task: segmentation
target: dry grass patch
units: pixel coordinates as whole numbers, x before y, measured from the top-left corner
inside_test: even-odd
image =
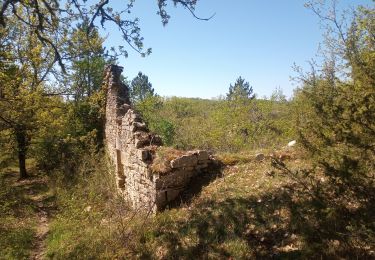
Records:
[[[231,166],[238,164],[241,164],[248,163],[254,160],[254,155],[250,153],[221,153],[217,155],[216,154],[217,159],[221,161],[224,165]]]
[[[170,163],[173,160],[186,154],[186,152],[169,147],[158,147],[155,153],[151,167],[151,170],[156,173],[166,173],[170,171],[171,170]]]
[[[331,201],[335,198],[327,197],[321,201],[314,198],[306,188],[313,189],[312,184],[303,176],[299,179],[282,173],[271,167],[271,158],[266,158],[263,162],[252,161],[231,166],[226,168],[222,178],[217,179],[202,189],[202,192],[183,208],[162,212],[145,225],[143,235],[133,238],[138,241],[134,254],[146,258],[173,259],[192,259],[196,258],[215,259],[257,259],[269,259],[273,258],[284,259],[306,259],[327,258],[331,259],[348,258],[358,258],[369,259],[373,253],[369,246],[373,245],[374,238],[369,221],[373,215],[369,213],[370,208],[350,214],[346,211],[337,210],[324,202]],[[286,162],[293,171],[311,166],[311,162],[299,157]],[[327,183],[320,183],[321,189]],[[364,237],[360,244],[360,236]]]

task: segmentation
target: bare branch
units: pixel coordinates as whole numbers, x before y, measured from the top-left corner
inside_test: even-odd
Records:
[[[9,120],[5,118],[0,114],[0,119],[7,124],[12,127],[14,125],[13,122],[12,122]]]
[[[63,72],[66,72],[62,58],[67,50],[54,43],[60,39],[64,41],[63,35],[58,34],[63,31],[67,32],[71,26],[84,22],[88,22],[87,35],[95,27],[97,21],[103,28],[107,22],[114,23],[121,33],[123,38],[131,49],[143,56],[147,55],[151,53],[150,49],[144,50],[143,39],[140,34],[139,22],[137,18],[133,20],[122,16],[131,12],[132,7],[135,0],[130,0],[128,4],[123,8],[114,12],[112,6],[114,1],[106,0],[87,1],[85,0],[66,0],[66,8],[60,8],[59,0],[3,0],[0,10],[0,25],[6,28],[6,19],[12,12],[14,16],[25,25],[25,29],[35,32],[40,42],[48,46],[53,50],[55,57],[54,62],[60,66]],[[164,25],[168,22],[169,16],[165,9],[167,2],[171,2],[175,5],[181,5],[191,13],[195,19],[207,21],[214,17],[215,13],[208,18],[203,18],[196,15],[195,10],[195,6],[198,0],[158,0],[159,14]],[[116,46],[114,55],[117,56],[117,51],[126,56],[128,52],[121,46]],[[18,11],[20,6],[27,15],[24,18]]]
[[[6,26],[5,17],[5,13],[8,8],[10,4],[14,4],[18,2],[20,0],[5,0],[0,10],[0,26],[1,24],[4,28]]]
[[[49,39],[41,35],[41,33],[37,30],[35,30],[35,32],[38,38],[41,42],[45,44],[49,44],[50,46],[54,51],[55,58],[54,59],[55,62],[59,62],[58,63],[63,72],[64,73],[66,73],[65,65],[64,64],[59,51],[56,45]]]
[[[178,3],[182,5],[192,14],[194,18],[199,19],[197,20],[207,21],[211,20],[216,14],[217,13],[212,14],[210,17],[206,18],[202,18],[197,16],[195,13],[194,9],[192,9],[186,1],[178,0],[174,0],[175,4]]]

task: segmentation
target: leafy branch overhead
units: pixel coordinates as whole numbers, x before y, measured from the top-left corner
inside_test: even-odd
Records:
[[[129,47],[143,56],[149,55],[152,52],[150,48],[145,49],[143,45],[144,38],[140,35],[139,19],[131,16],[135,0],[123,1],[121,8],[115,7],[115,1],[107,0],[98,0],[94,1],[80,0],[68,0],[64,1],[52,0],[3,0],[0,9],[0,27],[7,28],[9,18],[13,16],[23,23],[26,29],[35,34],[40,42],[44,45],[49,47],[54,53],[54,62],[57,62],[63,71],[65,71],[65,63],[69,58],[65,52],[61,41],[70,32],[72,25],[82,23],[88,23],[87,34],[93,29],[99,27],[105,28],[113,24],[120,32],[124,41],[128,44]],[[157,0],[157,15],[161,16],[161,21],[164,26],[168,23],[170,16],[167,11],[168,4],[172,3],[176,6],[181,6],[187,9],[196,19],[203,20],[208,20],[212,18],[200,18],[195,13],[195,7],[198,0]],[[124,55],[125,57],[129,54],[124,46],[118,46],[112,48],[113,56]],[[27,12],[27,16],[19,15]]]

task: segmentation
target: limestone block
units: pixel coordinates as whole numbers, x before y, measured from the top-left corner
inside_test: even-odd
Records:
[[[206,169],[208,167],[208,163],[202,163],[204,164],[199,164],[194,168],[199,171]]]
[[[145,123],[141,122],[133,122],[131,126],[129,126],[129,131],[133,132],[140,131],[145,131],[143,132],[147,131],[147,127]]]
[[[172,169],[187,167],[193,167],[197,165],[198,160],[196,155],[184,155],[180,157],[171,161],[170,164]]]
[[[149,160],[151,159],[151,155],[149,151],[150,150],[140,149],[138,150],[137,151],[137,156],[140,160],[145,161]]]
[[[131,108],[129,104],[122,104],[118,109],[118,114],[122,115],[122,116],[126,114],[127,111]]]
[[[168,202],[170,202],[176,199],[178,196],[183,190],[183,188],[179,189],[168,189],[166,192],[166,198]]]
[[[125,179],[119,178],[117,180],[117,186],[119,189],[123,189],[125,186]]]
[[[180,171],[174,172],[160,178],[155,181],[155,186],[157,190],[174,187],[181,187],[185,186],[189,183],[191,175],[191,172],[182,170]]]
[[[137,148],[141,148],[147,145],[150,145],[150,137],[149,133],[141,131],[137,131],[139,132],[135,132],[134,136],[135,138],[135,147]]]
[[[162,190],[163,191],[159,191],[156,193],[156,197],[155,202],[157,206],[158,204],[158,207],[163,207],[168,202],[167,197],[166,191]]]
[[[263,161],[265,159],[265,155],[262,153],[258,153],[255,155],[255,159],[258,161]]]
[[[198,162],[199,161],[205,161],[209,160],[209,156],[208,152],[203,150],[201,150],[197,151]]]
[[[197,171],[196,170],[192,170],[190,171],[186,171],[185,174],[187,178],[187,180],[188,178],[190,182],[190,179],[196,175],[197,173]]]
[[[203,161],[198,161],[198,165],[208,165],[210,162],[210,160],[201,160]]]
[[[159,135],[151,134],[150,137],[151,141],[150,139],[150,145],[162,146],[161,145],[163,144],[162,139]]]
[[[133,110],[131,109],[129,109],[126,115],[126,119],[127,119],[129,123],[134,122],[142,122],[142,119],[140,115]]]

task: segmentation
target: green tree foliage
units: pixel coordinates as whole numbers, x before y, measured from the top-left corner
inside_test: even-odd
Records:
[[[44,132],[36,148],[35,156],[40,166],[45,170],[52,170],[59,166],[64,167],[63,172],[75,173],[73,169],[78,163],[78,159],[87,147],[94,143],[99,147],[103,146],[104,128],[105,102],[105,90],[101,88],[103,79],[103,73],[106,60],[103,45],[104,39],[100,37],[96,29],[92,30],[87,35],[87,22],[79,25],[68,35],[68,40],[71,44],[69,51],[71,59],[71,65],[66,75],[61,76],[64,88],[59,91],[68,93],[68,97],[74,96],[70,99],[61,100],[59,105],[63,112],[59,117],[55,117],[51,123],[51,129]],[[64,160],[66,165],[61,165]],[[66,164],[69,160],[69,165]]]
[[[247,147],[253,147],[253,144],[249,144],[254,141],[253,137],[260,123],[258,116],[259,116],[259,110],[258,103],[253,101],[255,98],[255,94],[253,93],[253,89],[247,81],[240,76],[233,85],[231,83],[227,94],[226,99],[221,108],[225,112],[221,116],[219,111],[217,117],[221,125],[225,127],[226,131],[223,136],[224,143],[227,143],[228,150],[233,151],[237,151]]]
[[[254,92],[253,94],[253,89],[250,85],[248,81],[247,83],[242,77],[239,77],[234,84],[235,85],[230,84],[229,91],[227,94],[227,100],[234,101],[239,100],[254,99],[255,97]]]
[[[105,94],[102,88],[103,76],[104,67],[106,63],[114,62],[114,60],[108,60],[104,51],[103,45],[104,39],[100,37],[99,33],[96,29],[90,30],[87,35],[88,25],[86,20],[84,23],[79,25],[73,31],[70,37],[72,43],[72,47],[69,51],[72,58],[71,61],[72,65],[69,71],[68,79],[69,91],[74,97],[74,102],[67,102],[68,110],[67,116],[70,118],[69,131],[70,135],[76,137],[85,135],[96,130],[98,144],[102,144],[102,140],[104,136],[104,114]]]
[[[286,102],[287,100],[287,98],[283,92],[283,90],[279,87],[275,89],[271,95],[270,100],[275,101],[282,102]]]
[[[141,113],[145,121],[149,127],[151,131],[158,133],[162,137],[164,145],[173,145],[174,140],[176,132],[175,131],[175,127],[171,120],[168,117],[160,115],[160,110],[162,110],[164,105],[163,101],[164,100],[157,95],[152,87],[152,84],[149,82],[148,77],[141,72],[139,72],[137,76],[131,81],[129,89],[130,89],[130,98],[137,111]]]
[[[44,80],[51,67],[47,65],[53,63],[49,57],[50,53],[39,42],[36,34],[25,31],[22,25],[16,18],[8,21],[10,26],[0,30],[0,39],[2,47],[0,61],[1,65],[0,70],[0,128],[1,134],[8,135],[13,139],[18,156],[20,173],[20,178],[24,178],[28,176],[25,163],[28,150],[32,140],[36,135],[37,130],[46,124],[45,119],[42,115],[42,111],[50,108],[50,99],[46,97],[45,92],[47,88]],[[12,51],[15,45],[18,51]],[[21,9],[19,13],[21,16]]]
[[[69,81],[70,85],[70,89],[76,101],[81,100],[81,101],[90,96],[95,92],[100,90],[103,80],[103,73],[106,62],[105,54],[103,46],[104,39],[100,37],[97,29],[90,30],[87,34],[88,28],[88,22],[84,21],[83,23],[78,25],[72,32],[69,38],[69,53],[71,58],[70,61],[72,65],[70,69]]]
[[[25,31],[29,31],[35,33],[39,42],[48,47],[54,57],[53,61],[58,63],[63,71],[65,71],[65,59],[67,52],[66,48],[58,44],[65,36],[72,24],[80,24],[87,21],[89,31],[99,26],[104,27],[109,24],[118,28],[123,40],[132,49],[144,56],[151,53],[151,49],[144,49],[143,42],[143,38],[140,33],[139,19],[131,16],[135,0],[115,6],[115,1],[105,0],[106,1],[69,0],[65,1],[51,0],[5,0],[1,2],[0,11],[0,26],[3,28],[10,26],[9,20],[13,17],[17,18],[23,25]],[[161,17],[163,25],[167,24],[170,17],[166,10],[167,4],[172,3],[176,6],[180,5],[189,10],[197,19],[208,20],[199,18],[194,14],[194,9],[198,0],[159,0],[157,3],[157,14]],[[115,56],[119,54],[127,56],[128,52],[124,46],[112,47]],[[23,18],[20,14],[20,8],[24,9],[29,15]]]
[[[135,78],[131,81],[130,88],[130,98],[133,104],[136,104],[145,100],[146,98],[151,97],[156,95],[151,83],[149,81],[148,76],[147,76],[141,72],[139,72]]]
[[[239,102],[235,104],[224,99],[216,100],[210,100],[174,97],[161,99],[160,97],[154,97],[138,104],[137,108],[142,114],[151,129],[162,136],[165,144],[184,149],[192,149],[197,148],[225,152],[235,152],[245,150],[249,150],[283,145],[294,138],[293,123],[290,116],[291,106],[289,102],[282,102],[266,100],[259,100],[255,99],[250,102]]]
[[[23,148],[18,149],[24,163],[26,149],[30,145],[31,136],[38,137],[39,145],[34,146],[38,158],[42,160],[44,165],[50,161],[59,161],[56,156],[67,152],[61,153],[69,144],[78,143],[82,144],[86,136],[90,137],[94,132],[98,142],[103,138],[103,122],[105,93],[99,90],[102,80],[102,72],[105,61],[104,56],[110,56],[113,62],[118,55],[128,55],[126,48],[122,45],[111,49],[111,53],[105,53],[102,46],[103,40],[100,36],[97,28],[112,24],[118,28],[124,40],[130,48],[144,56],[151,53],[151,49],[144,49],[143,42],[140,32],[139,19],[131,16],[134,1],[130,1],[119,8],[114,6],[112,1],[103,1],[69,0],[64,2],[52,0],[22,0],[18,1],[10,0],[0,2],[0,22],[2,37],[2,45],[0,50],[2,59],[9,59],[8,55],[18,57],[18,61],[11,60],[9,69],[2,65],[1,80],[9,85],[0,88],[0,97],[8,99],[10,95],[16,95],[21,87],[39,91],[31,94],[39,93],[43,104],[52,101],[54,107],[58,107],[64,111],[43,119],[54,118],[49,127],[44,127],[38,121],[38,128],[30,127],[36,131],[31,134],[26,130],[27,126],[17,127],[22,138],[15,138],[21,143]],[[188,9],[195,17],[194,10],[197,0],[176,1],[172,0],[163,0],[158,2],[157,8],[163,24],[167,24],[170,17],[166,11],[167,3],[173,3]],[[46,116],[45,110],[39,110],[35,106],[38,102],[30,101],[30,108],[25,100],[23,108],[28,109],[31,114],[19,112],[34,123],[39,114]],[[10,107],[3,108],[2,133],[1,139],[11,134],[9,117]],[[170,124],[165,124],[161,129],[171,135],[173,131]],[[49,79],[51,84],[60,83],[65,89],[48,86],[44,83]],[[58,96],[61,92],[75,96],[73,103],[67,95],[62,100]],[[21,167],[23,173],[26,177],[25,167]],[[8,83],[19,81],[16,85]],[[62,127],[62,122],[69,123]],[[49,107],[47,110],[57,112]],[[24,37],[29,36],[32,42]],[[49,97],[52,93],[56,98]],[[22,117],[16,116],[17,120]],[[76,29],[71,28],[78,25]],[[57,63],[59,67],[53,65]]]
[[[24,73],[18,67],[13,65],[7,68],[3,68],[1,73],[0,80],[2,87],[2,96],[0,102],[0,131],[8,130],[15,143],[19,161],[20,178],[26,178],[28,175],[26,171],[26,155],[31,139],[33,133],[37,127],[36,111],[40,108],[41,103],[41,94],[40,89],[31,89],[26,85],[22,84]]]
[[[164,144],[169,146],[174,144],[174,140],[176,132],[175,131],[175,127],[171,119],[164,115],[160,114],[164,107],[164,101],[160,96],[156,95],[148,95],[142,100],[138,101],[135,105],[136,110],[141,113],[142,116],[145,121],[150,129],[152,131],[159,134],[162,138]]]
[[[375,34],[375,14],[374,9],[359,8],[353,15],[353,19],[348,27],[344,28],[333,11],[328,18],[312,5],[313,10],[325,21],[332,22],[334,27],[330,27],[330,33],[326,39],[328,57],[321,71],[315,69],[310,73],[302,77],[304,83],[302,88],[296,93],[296,99],[298,110],[298,129],[302,143],[312,154],[327,176],[335,183],[335,187],[340,190],[344,187],[359,192],[373,190],[373,182],[375,171],[375,148],[374,144],[375,136]]]
[[[58,80],[64,85],[64,89],[59,89],[46,83],[48,76],[53,69],[53,55],[48,47],[41,45],[37,34],[24,30],[23,24],[16,19],[8,20],[8,27],[1,29],[1,72],[0,76],[1,86],[0,114],[1,118],[1,139],[12,140],[19,157],[21,178],[27,176],[25,163],[26,155],[32,156],[43,169],[50,170],[57,166],[61,162],[75,156],[92,138],[101,145],[103,134],[103,126],[105,94],[101,87],[104,66],[105,62],[102,44],[104,40],[100,37],[96,30],[91,30],[89,36],[91,40],[88,43],[85,25],[80,25],[65,37],[72,43],[69,48],[70,66],[67,75],[57,75],[49,82],[53,84]],[[74,100],[64,99],[58,94],[62,93],[74,95]],[[16,44],[17,51],[13,50]],[[17,14],[22,14],[20,9]]]

